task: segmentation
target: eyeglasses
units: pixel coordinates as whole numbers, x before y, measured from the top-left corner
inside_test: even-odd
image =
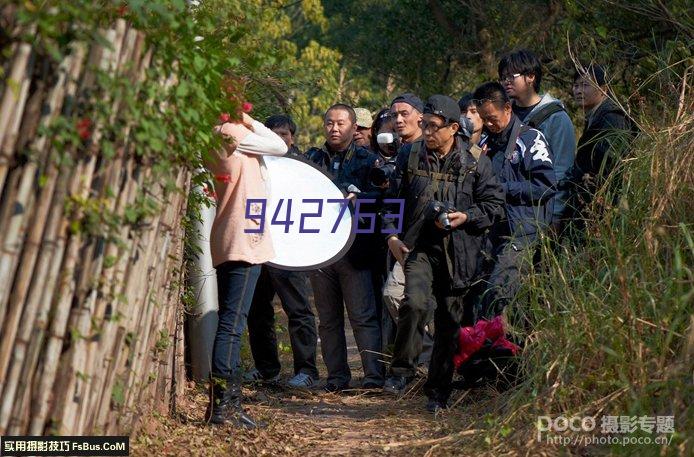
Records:
[[[484,98],[482,99],[471,99],[470,101],[470,105],[474,105],[476,107],[480,107],[484,105],[486,103],[490,102],[494,104],[501,104],[505,103],[501,100],[497,98]]]
[[[512,84],[515,80],[517,78],[523,74],[521,73],[516,73],[509,76],[504,77],[500,79],[499,78],[499,83],[503,85],[506,84]]]
[[[432,134],[437,132],[441,129],[445,127],[447,127],[451,125],[451,123],[447,123],[442,125],[434,124],[436,123],[430,122],[420,121],[418,124],[420,128],[421,128],[423,132],[428,132],[432,133]]]

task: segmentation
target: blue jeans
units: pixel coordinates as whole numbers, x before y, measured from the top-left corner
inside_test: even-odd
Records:
[[[255,265],[237,261],[228,261],[216,267],[219,306],[218,315],[218,325],[215,338],[212,356],[212,376],[227,379],[236,379],[240,377],[241,371],[240,349],[242,336],[246,326],[248,313],[250,308],[256,283],[261,270],[261,265]]]

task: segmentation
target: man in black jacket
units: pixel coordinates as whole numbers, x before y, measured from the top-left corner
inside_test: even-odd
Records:
[[[425,104],[421,126],[425,140],[402,148],[397,161],[394,193],[405,199],[404,228],[402,239],[397,235],[389,235],[387,243],[391,252],[405,268],[405,298],[399,312],[398,328],[389,376],[384,387],[386,392],[400,394],[415,374],[415,365],[421,349],[425,325],[431,312],[430,297],[434,295],[436,306],[434,317],[434,347],[425,388],[429,398],[427,408],[432,412],[444,407],[450,394],[453,372],[452,357],[455,350],[455,339],[461,324],[472,325],[472,316],[461,300],[477,274],[477,263],[485,231],[502,212],[503,196],[488,159],[477,149],[471,149],[467,141],[459,135],[460,110],[455,100],[443,95],[433,95]],[[384,225],[388,231],[394,230],[395,222],[386,215]]]
[[[583,107],[585,114],[585,123],[583,133],[578,142],[575,165],[570,169],[566,180],[560,183],[561,187],[570,189],[571,193],[569,213],[574,229],[584,230],[585,207],[590,203],[596,190],[613,170],[628,147],[636,130],[631,121],[623,110],[607,96],[607,88],[604,69],[599,65],[590,65],[583,71],[576,71],[572,90],[577,103]]]
[[[348,388],[352,376],[347,361],[347,350],[344,325],[344,313],[346,308],[364,369],[363,388],[380,388],[383,384],[383,365],[379,358],[381,347],[380,320],[377,315],[375,295],[371,275],[371,253],[369,247],[372,237],[367,233],[357,235],[347,254],[335,263],[312,272],[310,278],[314,293],[315,304],[319,317],[319,333],[323,357],[328,373],[325,391],[330,392],[339,392]],[[370,191],[369,174],[377,158],[376,154],[356,145],[354,138],[357,126],[355,113],[351,105],[335,104],[328,109],[324,116],[324,129],[327,139],[322,147],[311,148],[307,153],[307,158],[332,177],[335,185],[342,190],[348,200],[371,197],[364,192]]]

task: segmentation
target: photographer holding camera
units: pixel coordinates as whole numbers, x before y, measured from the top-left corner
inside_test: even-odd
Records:
[[[429,399],[427,409],[434,411],[445,407],[450,394],[453,371],[452,358],[455,348],[455,338],[461,324],[470,325],[472,320],[469,307],[464,307],[462,298],[477,275],[477,264],[484,233],[502,213],[503,193],[493,173],[489,159],[459,134],[461,112],[457,102],[448,96],[434,95],[429,98],[424,108],[421,126],[425,141],[405,146],[400,150],[397,160],[392,192],[405,200],[404,236],[388,235],[388,247],[397,260],[405,267],[405,298],[400,309],[393,358],[384,391],[400,395],[415,375],[415,366],[422,347],[424,328],[432,313],[430,296],[435,298],[434,324],[435,328],[434,347],[425,388]],[[394,220],[384,214],[384,228],[394,230]]]

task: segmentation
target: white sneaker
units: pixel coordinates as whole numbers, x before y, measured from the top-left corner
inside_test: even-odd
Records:
[[[315,381],[311,376],[304,373],[299,373],[290,379],[287,383],[289,387],[303,389],[309,389],[313,387],[315,383]]]

